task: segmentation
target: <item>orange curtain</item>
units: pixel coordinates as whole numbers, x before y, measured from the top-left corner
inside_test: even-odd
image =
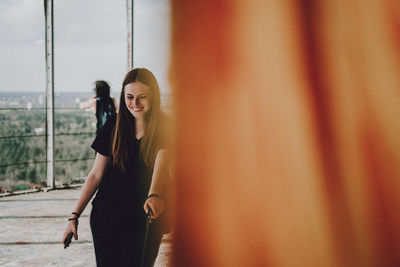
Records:
[[[394,0],[339,0],[333,1],[301,0],[297,1],[281,0],[206,0],[198,1],[172,0],[172,56],[171,75],[176,103],[177,132],[176,136],[177,216],[175,239],[175,266],[400,266],[400,14],[400,4]]]

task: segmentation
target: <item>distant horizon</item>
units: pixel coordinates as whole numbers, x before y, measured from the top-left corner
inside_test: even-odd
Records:
[[[46,91],[0,91],[0,95],[2,93],[46,93]],[[85,94],[88,93],[92,94],[94,93],[89,90],[88,92],[78,91],[54,91],[54,93],[81,93]],[[110,93],[112,93],[111,91]]]
[[[34,94],[41,93],[46,94],[46,91],[0,91],[0,95],[2,94],[6,94],[21,93]],[[94,96],[94,92],[91,90],[83,92],[84,91],[54,91],[55,94],[60,93],[80,94],[89,94]],[[161,96],[170,95],[170,92],[160,92]],[[110,94],[116,94],[111,91]],[[120,91],[116,93],[119,95],[120,93]]]

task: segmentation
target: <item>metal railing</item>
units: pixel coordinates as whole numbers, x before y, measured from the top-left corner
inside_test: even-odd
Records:
[[[5,162],[0,162],[0,169],[7,168],[15,166],[25,166],[33,164],[49,164],[50,161],[47,158],[47,152],[46,154],[46,158],[42,160],[38,159],[38,160],[31,159],[23,161]],[[44,134],[32,134],[28,134],[8,135],[0,136],[0,140],[15,139],[19,139],[46,138],[47,140],[48,135]],[[81,162],[85,161],[94,160],[94,153],[93,156],[66,158],[54,158],[53,161],[54,163],[67,162]],[[95,136],[95,131],[69,132],[62,131],[54,134],[55,137],[72,136],[80,136],[84,135],[91,136]],[[41,110],[45,111],[45,108],[30,108],[32,109],[24,108],[0,108],[0,111],[22,111]],[[81,111],[80,109],[72,108],[56,108],[55,111]],[[89,121],[89,123],[86,122],[91,117],[83,118],[88,125],[95,122],[95,118],[93,115],[93,121]],[[39,149],[43,149],[47,142],[45,142]],[[47,114],[44,113],[39,117],[43,116],[43,120]],[[72,180],[76,179],[81,177],[73,177]],[[1,150],[0,153],[4,153]],[[2,157],[6,159],[6,156]],[[57,114],[54,116],[57,117]],[[45,128],[45,125],[42,126]],[[25,179],[28,180],[28,177]]]

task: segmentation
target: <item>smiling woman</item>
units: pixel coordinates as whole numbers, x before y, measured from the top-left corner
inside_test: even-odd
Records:
[[[97,153],[96,159],[83,187],[81,196],[69,221],[63,239],[64,243],[70,233],[74,234],[77,240],[77,232],[78,218],[97,189],[97,193],[93,201],[93,207],[91,215],[91,226],[95,249],[97,266],[139,266],[143,254],[144,256],[144,266],[153,266],[160,245],[163,232],[163,223],[158,218],[164,213],[164,197],[169,181],[169,146],[166,116],[160,111],[160,95],[157,81],[153,74],[146,69],[140,68],[131,71],[125,76],[122,86],[118,115],[108,120],[91,146]],[[149,235],[145,234],[147,215],[156,221],[150,225]]]

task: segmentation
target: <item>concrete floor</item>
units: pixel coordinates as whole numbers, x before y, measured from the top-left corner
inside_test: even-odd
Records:
[[[93,246],[89,223],[89,215],[91,206],[89,204],[81,217],[79,227],[79,241],[74,240],[66,250],[61,243],[61,238],[65,229],[67,219],[75,204],[80,192],[80,188],[75,189],[67,189],[4,197],[0,198],[0,266],[96,266]],[[163,239],[156,262],[155,266],[171,266],[171,259],[172,249],[171,236],[166,235]]]

